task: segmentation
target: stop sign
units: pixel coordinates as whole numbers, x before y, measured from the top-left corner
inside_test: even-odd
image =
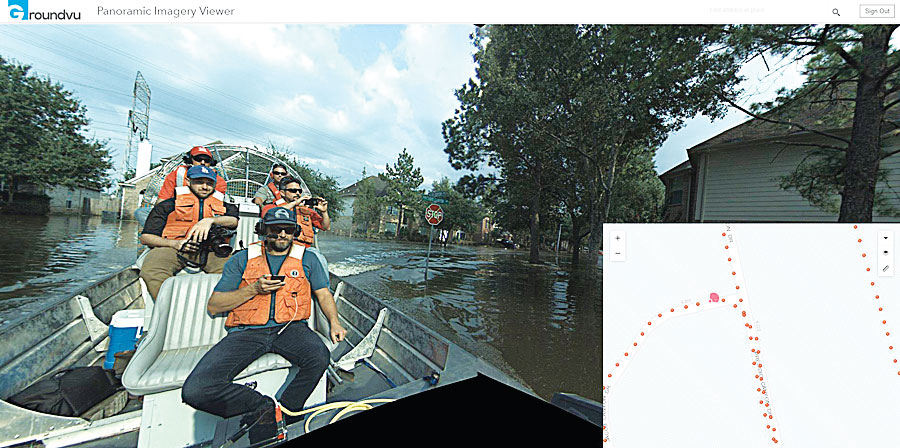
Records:
[[[434,226],[439,225],[443,218],[443,211],[439,204],[430,204],[425,211],[425,216],[426,220],[430,225]]]

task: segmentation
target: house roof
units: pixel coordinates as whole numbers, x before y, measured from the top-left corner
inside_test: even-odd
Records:
[[[809,134],[804,128],[821,131],[852,128],[853,115],[855,103],[851,101],[833,100],[837,98],[852,98],[855,94],[855,83],[846,83],[837,90],[823,89],[818,95],[808,95],[798,100],[781,105],[759,115],[782,123],[774,123],[756,118],[752,118],[688,149],[689,152],[725,144],[751,141],[770,138]],[[893,108],[887,112],[886,119],[892,121],[900,121],[900,110]]]
[[[691,170],[691,165],[690,160],[687,160],[663,173],[658,176],[661,180],[666,177],[669,177],[680,172],[687,171]]]
[[[385,196],[388,184],[379,177],[375,175],[369,176],[346,187],[339,192],[339,196],[356,196],[360,182],[371,179],[374,182],[376,197]]]

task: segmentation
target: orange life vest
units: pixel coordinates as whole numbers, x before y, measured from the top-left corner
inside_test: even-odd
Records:
[[[274,200],[273,203],[279,206],[287,202],[283,198],[281,192],[275,187],[274,182],[271,182],[266,185],[274,196]]]
[[[299,209],[306,207],[298,207],[296,211],[297,221],[301,231],[296,240],[302,243],[307,247],[311,246],[315,241],[315,234],[312,223],[311,216],[308,214],[300,213]]]
[[[163,238],[170,239],[179,239],[185,237],[192,226],[200,220],[199,211],[200,199],[186,186],[176,187],[175,208],[168,216],[166,224],[162,234]],[[214,191],[210,196],[203,200],[203,209],[202,214],[203,218],[225,215],[224,196],[220,191]]]
[[[305,247],[301,244],[293,243],[291,249],[284,261],[278,275],[285,275],[285,285],[275,292],[275,311],[274,318],[276,322],[281,323],[298,320],[308,319],[311,313],[311,287],[303,271],[302,260]],[[263,325],[268,322],[271,305],[271,293],[264,293],[255,296],[230,311],[226,319],[225,326],[230,327],[242,325]],[[257,242],[250,245],[248,249],[248,259],[242,277],[241,288],[258,281],[261,277],[271,274],[265,256],[263,242]]]

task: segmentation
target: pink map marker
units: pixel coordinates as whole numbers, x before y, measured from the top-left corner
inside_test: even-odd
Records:
[[[711,293],[710,296],[710,302],[719,302],[719,295],[716,293]]]

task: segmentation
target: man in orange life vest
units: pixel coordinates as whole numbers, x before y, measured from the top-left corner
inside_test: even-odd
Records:
[[[324,198],[314,198],[317,203],[311,209],[303,204],[312,197],[303,193],[299,181],[290,176],[285,176],[279,183],[279,191],[281,198],[276,201],[278,206],[286,208],[295,212],[300,226],[300,232],[295,239],[305,245],[308,251],[314,253],[318,258],[323,269],[327,274],[328,266],[327,260],[314,245],[316,229],[328,231],[330,227],[330,218],[327,211],[328,203]],[[276,206],[275,204],[264,205],[260,215],[264,215],[267,211]]]
[[[258,205],[261,211],[265,204],[274,204],[281,199],[281,194],[278,187],[282,179],[288,175],[287,169],[285,165],[278,163],[273,165],[270,175],[272,181],[261,187],[257,190],[252,201],[253,203]],[[263,213],[260,214],[262,217]]]
[[[179,166],[166,176],[158,194],[157,203],[175,196],[175,188],[187,185],[187,170],[193,166],[201,166],[214,167],[216,162],[208,148],[201,146],[195,146],[183,156],[183,160],[184,164]],[[144,225],[152,207],[148,206],[139,208],[135,210],[134,215],[140,226]],[[227,186],[226,181],[220,176],[216,175],[216,179],[215,190],[225,195]]]
[[[189,185],[176,188],[176,196],[156,204],[149,214],[139,241],[151,248],[142,265],[140,276],[144,281],[151,296],[155,299],[163,282],[186,266],[186,259],[196,263],[200,258],[199,243],[205,241],[212,226],[216,225],[229,229],[237,228],[238,221],[238,210],[236,206],[224,203],[224,194],[213,189],[216,184],[216,173],[208,166],[194,166],[187,170]],[[209,273],[221,273],[227,259],[210,252],[203,270]]]
[[[255,422],[272,436],[275,428],[275,405],[272,399],[245,385],[233,383],[235,376],[261,355],[268,352],[277,353],[299,368],[299,372],[283,392],[279,400],[288,410],[300,411],[328,366],[330,357],[329,350],[308,325],[313,295],[329,323],[331,342],[338,343],[344,339],[346,331],[339,322],[336,306],[316,257],[306,252],[304,246],[293,240],[297,227],[295,212],[277,206],[268,211],[256,230],[265,235],[265,241],[252,244],[248,249],[236,252],[225,266],[222,277],[208,300],[207,309],[210,314],[228,313],[225,323],[227,335],[206,353],[185,381],[182,391],[182,400],[194,408],[226,418],[245,413],[242,425],[250,426]],[[257,438],[251,428],[250,440]]]

